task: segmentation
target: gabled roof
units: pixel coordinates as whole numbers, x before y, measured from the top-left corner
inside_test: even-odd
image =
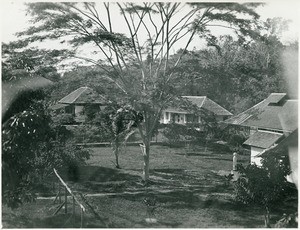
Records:
[[[298,146],[298,129],[297,129],[294,131],[284,139],[277,144],[267,149],[260,153],[260,156],[264,156],[270,154],[276,155],[279,156],[285,155],[289,153],[289,148]],[[298,151],[293,151],[293,149],[290,149],[292,155],[293,154],[298,155]]]
[[[263,129],[269,129],[290,132],[294,131],[298,126],[298,100],[288,100],[281,106],[269,105],[264,108],[259,114],[252,116],[241,124],[244,126],[255,127]]]
[[[185,98],[189,101],[195,105],[200,108],[203,108],[215,114],[216,115],[220,115],[229,116],[233,114],[224,108],[205,96],[183,96],[181,97]],[[171,110],[174,112],[179,111],[183,111],[183,110],[175,108],[168,108],[167,111]]]
[[[225,123],[237,125],[241,125],[249,119],[254,116],[258,114],[263,111],[265,107],[266,107],[271,103],[277,103],[286,98],[286,93],[271,93],[268,98],[267,98],[250,108],[243,112],[228,119],[224,121]]]
[[[63,98],[57,103],[66,104],[105,104],[105,100],[102,96],[98,94],[92,89],[88,87],[80,87]]]
[[[242,144],[247,145],[262,148],[266,149],[267,148],[271,147],[274,144],[282,137],[283,137],[283,134],[278,133],[266,132],[262,131],[258,131],[251,136]]]
[[[279,130],[285,132],[291,132],[295,130],[298,126],[298,100],[288,100],[286,93],[272,93],[269,97],[247,110],[224,121],[224,123],[244,126],[260,128],[261,129]]]

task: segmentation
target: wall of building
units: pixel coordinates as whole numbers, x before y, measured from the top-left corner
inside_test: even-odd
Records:
[[[223,121],[229,118],[229,116],[220,115],[216,115],[215,117],[217,122],[222,121]]]
[[[84,106],[75,105],[75,121],[78,122],[84,122],[85,120],[84,110]]]
[[[260,161],[261,161],[261,157],[257,157],[257,155],[261,153],[264,149],[262,148],[251,146],[251,161],[250,159],[251,164],[255,164],[259,166],[261,166],[262,165]]]
[[[167,111],[163,111],[160,121],[160,123],[167,124],[171,122],[173,118],[175,122],[176,123],[181,124],[185,124],[186,122],[186,113],[184,112],[178,112],[176,113]]]
[[[160,123],[165,124],[167,124],[171,122],[172,120],[173,119],[175,123],[180,124],[185,124],[190,121],[189,120],[188,116],[190,116],[194,114],[189,114],[185,112],[164,111],[163,111],[162,115],[160,119]],[[229,116],[217,115],[216,118],[217,121],[222,121],[228,117]],[[197,116],[191,120],[194,120],[189,122],[192,122],[201,123],[201,117]]]
[[[75,105],[75,114],[76,116],[83,112],[84,108],[84,106]]]

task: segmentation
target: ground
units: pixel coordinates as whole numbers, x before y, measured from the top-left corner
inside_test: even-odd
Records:
[[[91,158],[87,161],[87,165],[80,167],[78,171],[73,171],[72,181],[68,180],[68,173],[60,172],[80,201],[83,202],[79,194],[83,194],[90,207],[84,214],[83,227],[89,228],[98,227],[115,227],[119,228],[152,227],[204,228],[223,227],[241,228],[264,227],[263,211],[259,207],[245,206],[234,202],[234,191],[232,186],[226,178],[232,167],[232,153],[228,152],[217,147],[211,147],[207,148],[199,146],[190,149],[180,148],[171,148],[167,146],[156,145],[151,148],[150,164],[151,168],[150,172],[151,180],[147,187],[143,185],[141,179],[143,162],[140,148],[136,146],[127,147],[126,152],[122,152],[120,158],[121,169],[116,169],[113,162],[114,158],[109,147],[91,148]],[[52,189],[46,194],[41,194],[35,203],[25,205],[13,211],[3,207],[3,227],[21,228],[25,227],[29,228],[64,227],[81,227],[80,209],[76,207],[74,220],[72,216],[72,203],[70,198],[68,204],[68,214],[65,214],[63,209],[53,215],[59,204],[53,198],[58,190],[58,183],[54,183]],[[290,200],[290,202],[275,208],[271,210],[271,220],[273,224],[285,213],[289,213],[297,207],[297,200]],[[241,155],[238,162],[244,164],[249,163],[249,155]],[[146,218],[155,218],[157,223],[147,223]],[[147,207],[145,199],[154,204]]]

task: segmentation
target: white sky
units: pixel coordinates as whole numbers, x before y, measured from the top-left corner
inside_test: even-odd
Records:
[[[282,39],[283,42],[293,41],[293,40],[297,39],[299,33],[300,21],[299,17],[300,13],[300,7],[299,1],[293,0],[286,1],[282,0],[275,0],[271,1],[267,1],[267,3],[264,7],[259,7],[257,11],[261,15],[261,19],[271,18],[276,17],[283,17],[281,18],[292,20],[289,26],[289,30],[284,33]],[[21,31],[27,27],[28,27],[28,18],[26,15],[24,3],[23,1],[5,1],[0,2],[1,12],[1,42],[8,42],[16,39],[14,33]]]

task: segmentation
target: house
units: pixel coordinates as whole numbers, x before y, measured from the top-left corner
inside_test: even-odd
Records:
[[[84,122],[86,117],[86,111],[87,106],[95,110],[100,110],[107,105],[107,104],[106,100],[92,89],[88,87],[80,87],[58,101],[58,104],[52,106],[52,109],[57,111],[66,113],[67,114],[71,114],[74,118],[76,122]]]
[[[285,93],[272,93],[269,97],[245,111],[226,120],[225,123],[237,126],[248,128],[249,132],[249,137],[243,144],[246,146],[250,147],[251,153],[251,163],[261,165],[261,159],[260,154],[265,150],[279,143],[292,133],[292,132],[298,128],[298,101],[289,99]]]
[[[286,93],[271,93],[267,98],[258,103],[252,107],[239,114],[235,115],[224,121],[225,124],[229,125],[233,128],[237,130],[241,130],[245,131],[249,135],[248,136],[256,132],[257,131],[257,127],[253,126],[253,127],[245,125],[243,124],[249,119],[255,116],[265,109],[265,107],[269,105],[270,103],[274,103],[287,98],[287,97]]]
[[[206,110],[214,115],[217,121],[222,121],[226,119],[233,114],[231,114],[231,113],[221,106],[215,102],[205,96],[181,96],[186,99],[190,102],[198,107]],[[178,124],[197,123],[201,123],[201,116],[197,116],[192,113],[189,111],[179,108],[167,108],[162,112],[162,116],[160,122],[160,123],[165,124],[167,124],[173,121]]]

